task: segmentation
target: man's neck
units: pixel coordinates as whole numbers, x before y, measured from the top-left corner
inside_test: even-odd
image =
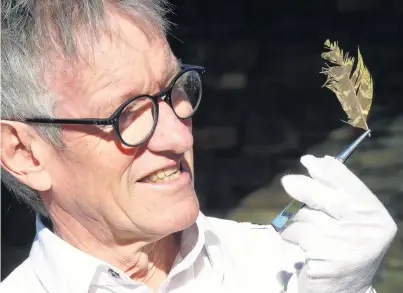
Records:
[[[124,271],[124,272],[134,280],[147,284],[156,293],[166,279],[173,265],[180,248],[180,243],[181,233],[177,234],[173,234],[166,237],[155,243],[145,247],[139,255],[140,256],[137,263],[135,263]]]
[[[68,243],[85,252],[114,266],[124,272],[131,278],[136,281],[146,284],[156,293],[166,279],[180,250],[180,245],[181,233],[173,234],[154,242],[137,240],[139,241],[121,241],[117,240],[115,235],[106,235],[100,231],[104,230],[103,227],[96,227],[88,228],[88,226],[84,227],[80,222],[67,214],[52,214],[53,232]],[[101,234],[97,235],[94,231]]]

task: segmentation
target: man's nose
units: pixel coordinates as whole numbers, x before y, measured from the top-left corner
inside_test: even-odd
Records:
[[[180,120],[175,114],[170,106],[165,101],[159,101],[158,105],[159,107],[159,113],[157,126],[151,138],[148,143],[148,148],[152,151],[157,152],[170,151],[178,154],[182,154],[189,150],[193,147],[193,136],[191,130],[191,122],[188,120]]]

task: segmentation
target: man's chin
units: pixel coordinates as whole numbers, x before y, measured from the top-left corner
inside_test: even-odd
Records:
[[[162,222],[160,227],[164,227],[166,230],[166,234],[169,234],[184,230],[189,227],[195,223],[198,217],[200,212],[199,207],[199,203],[196,197],[194,199],[190,199],[183,201],[179,203],[169,210],[165,212],[161,215],[160,221]]]
[[[152,235],[158,235],[163,237],[176,232],[186,229],[195,223],[199,215],[199,202],[195,194],[183,194],[179,200],[168,204],[162,199],[158,203],[154,201],[154,206],[143,206],[139,211],[139,207],[132,204],[124,206],[123,210],[133,224],[135,229],[141,231],[141,233]]]

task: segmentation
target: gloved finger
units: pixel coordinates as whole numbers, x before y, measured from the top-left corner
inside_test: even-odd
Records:
[[[375,197],[372,193],[362,181],[342,163],[334,158],[329,156],[325,156],[324,158],[317,158],[311,155],[306,155],[301,157],[301,162],[307,169],[309,173],[312,178],[325,183],[335,189],[341,189],[350,194],[356,197],[362,195],[371,195],[371,197]]]
[[[307,252],[315,242],[319,234],[316,228],[312,225],[307,223],[299,222],[294,222],[284,230],[281,234],[282,239],[289,242],[298,245],[303,251]]]
[[[340,219],[343,214],[344,200],[344,196],[339,196],[338,192],[304,175],[286,175],[281,180],[282,185],[288,194],[295,199],[305,204],[309,207],[316,210],[320,210],[328,214],[336,219]]]
[[[339,226],[339,221],[334,218],[326,213],[322,211],[313,209],[307,206],[299,210],[294,217],[292,221],[298,222],[302,222],[310,224],[318,228],[322,233],[326,233],[330,230],[336,230]]]

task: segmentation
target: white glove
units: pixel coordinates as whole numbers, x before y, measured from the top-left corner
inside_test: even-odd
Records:
[[[375,195],[342,163],[331,157],[318,158],[308,155],[301,158],[301,162],[308,170],[311,177],[300,175],[287,175],[282,178],[282,183],[288,194],[297,200],[306,204],[296,215],[292,224],[282,232],[282,238],[299,246],[306,253],[306,262],[298,278],[298,293],[360,293],[371,292],[373,278],[383,257],[397,232],[397,226],[385,208]]]

